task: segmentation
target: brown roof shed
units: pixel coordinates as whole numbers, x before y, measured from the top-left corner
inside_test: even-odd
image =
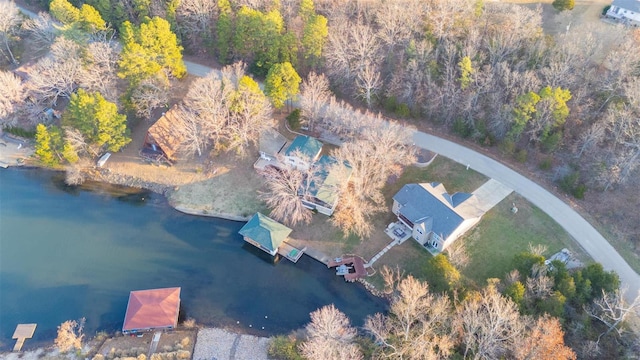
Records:
[[[122,330],[124,333],[135,331],[166,328],[172,328],[177,325],[180,303],[180,287],[166,288],[146,290],[131,291]]]

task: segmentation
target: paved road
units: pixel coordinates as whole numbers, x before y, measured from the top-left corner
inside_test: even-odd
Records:
[[[502,164],[486,156],[458,144],[421,132],[415,132],[414,141],[417,146],[430,150],[465,165],[476,171],[496,180],[509,187],[527,199],[557,221],[585,250],[594,260],[602,264],[605,269],[617,272],[624,285],[629,287],[627,297],[630,302],[637,294],[640,289],[640,277],[597,230],[568,205],[548,191],[522,175]]]

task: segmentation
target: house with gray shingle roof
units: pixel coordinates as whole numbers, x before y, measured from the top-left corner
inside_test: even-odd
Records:
[[[245,241],[274,256],[277,254],[278,249],[287,238],[292,231],[290,228],[260,213],[256,213],[239,231],[239,234],[243,236]]]
[[[284,163],[299,170],[308,170],[311,163],[315,162],[321,154],[323,143],[312,137],[308,136],[298,135],[293,141],[286,150],[284,154]]]
[[[614,0],[606,14],[607,18],[608,17],[614,18],[628,24],[636,26],[640,25],[640,0]]]
[[[314,174],[306,194],[301,194],[303,205],[308,208],[319,212],[328,216],[332,215],[338,203],[340,193],[349,180],[353,170],[351,166],[347,163],[340,164],[335,158],[324,155],[314,163]]]
[[[412,231],[412,236],[417,242],[433,251],[443,251],[459,237],[480,221],[481,214],[476,209],[474,195],[466,193],[449,194],[441,183],[435,183],[409,184],[402,187],[399,192],[394,195],[392,211],[404,225]]]

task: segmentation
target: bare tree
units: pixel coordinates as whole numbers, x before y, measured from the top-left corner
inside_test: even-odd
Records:
[[[586,152],[590,151],[604,139],[605,135],[605,125],[601,122],[595,122],[586,130],[581,134],[579,139],[578,146],[578,152],[576,156],[579,158]]]
[[[358,347],[354,342],[357,332],[350,324],[349,319],[333,305],[329,305],[321,308],[311,313],[311,322],[305,327],[309,338],[299,347],[305,357],[311,360],[339,360],[348,359],[359,360],[363,358]]]
[[[85,321],[84,317],[78,322],[74,320],[70,320],[66,321],[59,326],[58,327],[57,337],[54,342],[56,347],[62,352],[66,352],[72,350],[78,350],[82,348],[82,342],[84,338],[83,330]]]
[[[380,117],[366,116],[360,119],[366,119],[359,132],[360,139],[347,142],[333,152],[333,156],[340,162],[347,163],[353,168],[351,183],[345,192],[332,221],[347,234],[350,230],[361,236],[368,235],[372,229],[369,219],[373,214],[381,210],[385,202],[381,190],[390,175],[401,173],[403,167],[412,163],[415,159],[413,147],[408,144],[413,129],[403,127],[396,123],[386,121]]]
[[[447,256],[451,264],[452,264],[459,270],[463,269],[469,264],[470,260],[469,254],[466,248],[464,241],[458,241],[446,248]]]
[[[295,169],[278,169],[270,166],[265,169],[264,174],[266,178],[266,183],[267,191],[259,191],[259,196],[267,205],[271,210],[270,216],[279,221],[291,226],[294,226],[299,223],[307,223],[311,221],[312,213],[303,203],[303,197],[311,182],[305,175],[312,175],[313,171],[303,171]]]
[[[306,125],[310,130],[314,130],[316,122],[320,119],[322,110],[328,102],[331,96],[331,92],[329,89],[329,82],[324,74],[317,74],[312,71],[302,83],[300,89],[300,106]]]
[[[577,358],[575,352],[564,344],[564,333],[558,319],[546,315],[537,319],[536,321],[529,324],[527,334],[521,339],[521,343],[514,347],[515,358],[519,360],[574,360]]]
[[[0,0],[0,38],[4,44],[6,51],[7,59],[14,64],[18,64],[14,56],[10,45],[13,39],[20,27],[22,20],[19,10],[15,3],[11,0]]]
[[[182,106],[179,106],[173,110],[175,113],[175,121],[172,125],[174,131],[179,135],[178,137],[182,140],[179,146],[179,151],[187,156],[191,157],[195,155],[202,156],[203,152],[209,144],[211,138],[209,130],[206,125],[198,115]]]
[[[517,305],[499,293],[494,284],[489,284],[480,294],[471,297],[463,303],[461,309],[458,310],[458,322],[461,335],[465,358],[469,357],[475,359],[494,359],[504,357],[509,357],[514,345],[519,343],[524,331],[525,323],[519,314]]]
[[[640,292],[630,304],[625,301],[625,297],[626,289],[618,289],[612,293],[606,293],[603,289],[602,297],[597,299],[589,306],[585,307],[585,310],[590,316],[604,324],[608,329],[599,335],[596,343],[598,344],[603,337],[615,330],[619,336],[623,331],[622,325],[629,315],[634,314],[640,315]]]
[[[82,50],[78,44],[63,37],[57,39],[51,48],[51,53],[46,57],[41,59],[34,65],[34,69],[30,74],[28,85],[31,94],[37,101],[53,105],[55,105],[59,97],[69,98],[73,91],[77,88],[83,77],[85,70],[83,66]]]
[[[131,93],[130,100],[137,116],[146,120],[150,120],[152,116],[152,111],[157,108],[168,106],[170,97],[170,85],[166,80],[166,76],[156,76],[158,77],[145,78]]]
[[[261,134],[265,131],[275,126],[275,122],[272,117],[273,110],[270,101],[259,89],[255,91],[250,90],[239,87],[237,91],[237,98],[241,105],[231,109],[231,114],[226,127],[228,134],[226,139],[227,145],[229,150],[234,150],[239,156],[246,156],[249,145],[256,145]],[[232,106],[232,101],[228,103]]]
[[[86,47],[86,51],[83,57],[85,70],[80,80],[81,86],[87,90],[101,93],[108,101],[118,103],[117,70],[117,63],[120,51],[118,49],[117,44],[109,39],[104,39],[100,41],[92,41]]]
[[[192,46],[198,46],[200,40],[212,41],[211,29],[214,28],[214,21],[217,11],[217,1],[213,0],[181,0],[176,12],[176,16],[179,26],[188,39]]]
[[[36,49],[40,51],[48,50],[51,45],[53,44],[57,35],[57,30],[54,25],[54,21],[48,13],[44,12],[40,12],[36,18],[29,19],[23,22],[22,26],[26,31],[30,33],[30,39],[35,46]]]
[[[376,96],[381,88],[382,84],[380,73],[374,64],[366,63],[363,68],[359,69],[356,76],[356,85],[358,89],[357,96],[363,99],[368,107],[371,108],[372,98]]]
[[[395,290],[388,316],[379,313],[369,317],[365,322],[365,329],[372,334],[376,342],[382,345],[382,357],[396,359],[413,359],[417,360],[444,359],[452,355],[453,348],[456,344],[452,326],[452,307],[446,295],[442,294],[435,295],[429,292],[428,284],[409,276],[395,284]],[[394,273],[387,270],[388,275]]]
[[[6,71],[0,71],[0,124],[4,124],[8,121],[8,117],[15,112],[20,105],[25,101],[25,89],[22,80],[13,73]]]

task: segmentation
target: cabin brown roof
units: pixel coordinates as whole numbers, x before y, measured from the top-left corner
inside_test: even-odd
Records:
[[[122,332],[137,330],[164,328],[173,327],[177,326],[180,302],[180,287],[147,290],[131,291],[123,325]]]
[[[176,123],[179,112],[176,104],[171,108],[151,126],[148,131],[148,136],[152,142],[156,144],[164,153],[169,160],[174,161],[176,160],[176,154],[178,151],[180,145],[184,142],[184,138],[180,136],[179,132],[175,131],[172,125]]]

